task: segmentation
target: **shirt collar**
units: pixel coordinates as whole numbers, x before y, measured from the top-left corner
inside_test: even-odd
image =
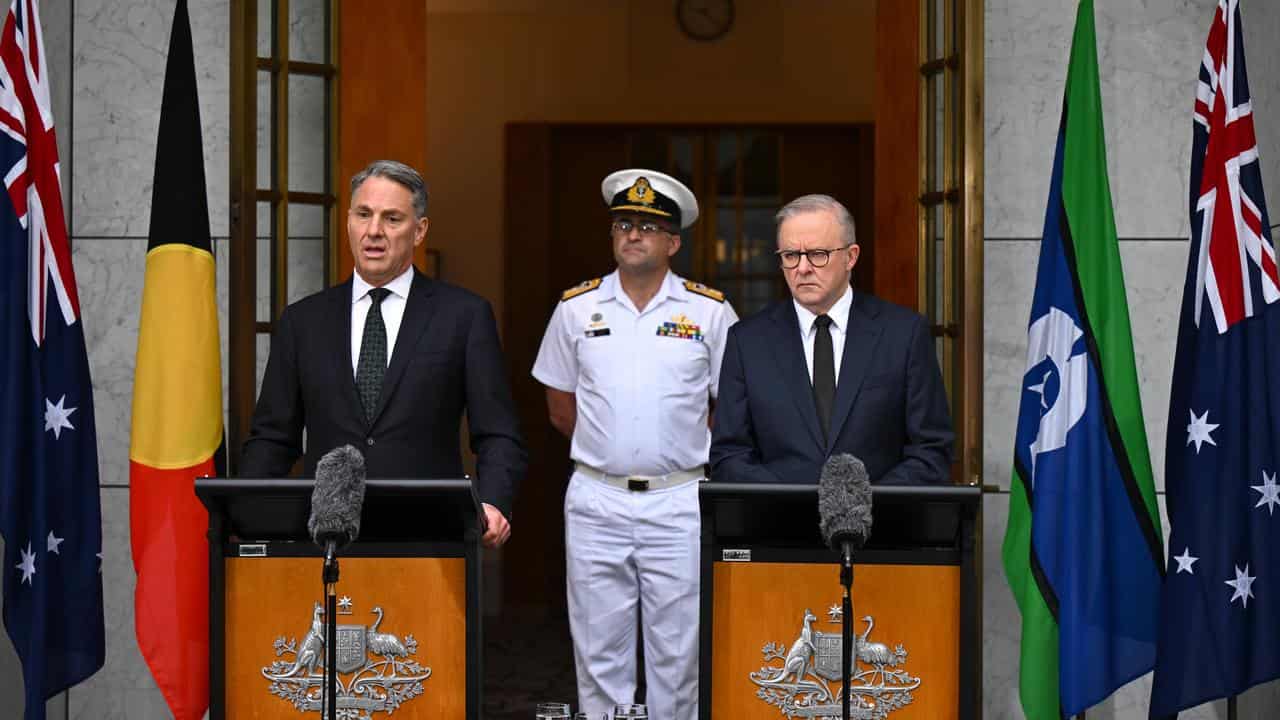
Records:
[[[394,295],[406,300],[412,284],[413,274],[413,266],[411,265],[405,271],[390,282],[383,286]],[[374,286],[365,281],[358,272],[353,272],[352,299],[352,305],[363,299]]]
[[[646,308],[655,306],[668,298],[681,301],[688,301],[688,292],[684,287],[683,282],[680,277],[668,269],[661,287]],[[622,302],[625,295],[619,279],[619,273],[616,269],[604,277],[601,282],[602,300],[612,300],[616,302]]]
[[[852,287],[847,287],[845,292],[829,310],[826,314],[832,319],[832,325],[842,332],[846,330],[852,302]],[[817,316],[793,298],[793,302],[802,334],[807,337],[811,331]]]
[[[668,269],[664,281],[663,285],[652,301],[656,304],[663,301],[669,299],[680,301],[689,301],[688,293],[681,278]]]

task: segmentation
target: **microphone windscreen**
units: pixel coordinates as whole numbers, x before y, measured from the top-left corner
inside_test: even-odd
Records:
[[[335,540],[341,547],[355,540],[359,533],[361,513],[365,490],[365,465],[363,455],[353,446],[348,444],[329,451],[318,462],[311,504],[311,513],[308,523],[308,530],[313,540],[322,547],[330,540]]]
[[[872,521],[872,493],[867,471],[862,461],[850,454],[839,454],[830,457],[823,466],[818,486],[820,526],[824,541],[834,549],[838,549],[843,541],[852,542],[855,548],[863,546],[871,531]]]

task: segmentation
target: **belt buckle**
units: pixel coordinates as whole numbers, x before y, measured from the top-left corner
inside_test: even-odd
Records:
[[[648,478],[634,476],[627,476],[627,484],[628,490],[641,492],[648,491],[650,483]]]

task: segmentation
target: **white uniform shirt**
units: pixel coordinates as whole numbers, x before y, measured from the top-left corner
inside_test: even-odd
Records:
[[[850,309],[852,301],[852,288],[846,288],[846,292],[830,309],[827,314],[832,320],[829,330],[832,338],[835,377],[839,379]],[[811,384],[813,380],[814,350],[816,335],[816,315],[793,300],[798,320],[807,367]]]
[[[596,286],[559,302],[546,330],[532,373],[543,385],[576,395],[577,417],[571,445],[571,459],[612,474],[659,475],[702,467],[709,457],[708,398],[716,395],[728,328],[739,319],[729,303],[691,290],[683,279],[669,272],[657,294],[640,313],[624,291],[615,272],[603,277]]]
[[[411,267],[384,286],[391,293],[383,299],[380,307],[387,334],[387,361],[389,366],[395,345],[413,278],[413,268]],[[353,272],[352,293],[351,337],[351,362],[354,376],[357,371],[360,348],[363,337],[365,320],[372,305],[372,300],[368,293],[373,287],[358,274]]]

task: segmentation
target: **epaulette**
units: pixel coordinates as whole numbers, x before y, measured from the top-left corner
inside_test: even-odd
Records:
[[[561,301],[566,301],[578,296],[597,289],[601,284],[603,278],[596,278],[584,282],[563,292]]]
[[[685,288],[689,291],[722,303],[725,302],[725,296],[721,291],[708,287],[701,283],[695,282],[687,279],[684,283]]]

